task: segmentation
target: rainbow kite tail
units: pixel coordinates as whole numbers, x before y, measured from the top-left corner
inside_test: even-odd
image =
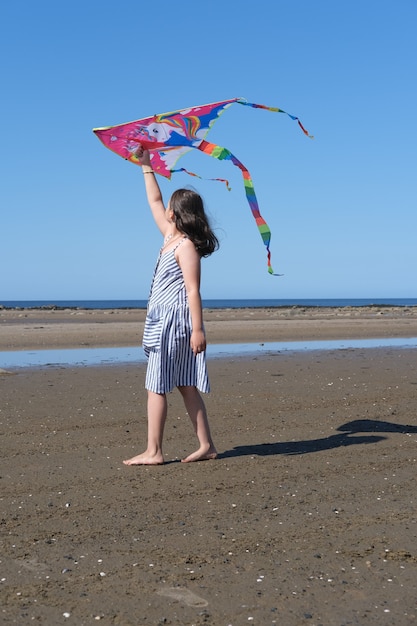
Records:
[[[293,120],[296,121],[303,132],[306,136],[312,139],[315,137],[309,134],[308,132],[302,124],[299,118],[293,115],[292,115],[281,109],[276,107],[271,107],[264,105],[252,103],[249,102],[243,98],[237,98],[236,102],[243,105],[266,110],[273,112],[283,113],[288,116]]]
[[[229,160],[241,170],[244,182],[246,197],[257,226],[267,251],[267,260],[268,272],[273,275],[279,276],[279,274],[275,274],[271,265],[271,254],[270,250],[271,232],[268,225],[260,213],[252,179],[249,172],[245,166],[227,149],[212,143],[203,140],[198,147],[202,152],[220,160]]]

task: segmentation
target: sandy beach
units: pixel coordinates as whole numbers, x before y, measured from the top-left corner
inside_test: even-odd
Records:
[[[204,318],[208,343],[278,342],[283,341],[393,337],[417,337],[417,307],[368,306],[364,307],[296,307],[221,309],[204,309]],[[141,344],[146,311],[142,309],[115,310],[63,309],[32,309],[20,310],[0,308],[0,351],[51,348],[61,348],[131,346]]]
[[[196,448],[196,441],[178,393],[170,393],[164,452],[166,464],[156,467],[125,467],[122,461],[143,449],[146,436],[144,364],[16,369],[0,374],[0,418],[2,441],[0,496],[2,525],[0,566],[1,624],[101,624],[126,626],[240,626],[244,624],[292,626],[407,625],[417,622],[417,508],[415,490],[417,467],[417,349],[379,348],[292,353],[278,351],[268,356],[209,360],[212,393],[205,397],[219,460],[184,465],[178,461]],[[208,338],[211,343],[379,337],[417,337],[417,308],[370,307],[315,310],[295,308],[281,309],[206,310],[205,319]],[[0,351],[51,348],[140,345],[145,311],[4,310],[0,311]]]

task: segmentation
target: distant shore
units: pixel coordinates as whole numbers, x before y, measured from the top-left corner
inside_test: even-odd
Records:
[[[417,306],[399,306],[373,305],[372,306],[310,307],[299,306],[252,308],[204,308],[204,317],[208,343],[238,343],[319,340],[393,337],[417,337]],[[91,347],[120,347],[141,345],[146,309],[96,309],[64,308],[52,306],[37,308],[0,308],[0,351],[40,349]]]

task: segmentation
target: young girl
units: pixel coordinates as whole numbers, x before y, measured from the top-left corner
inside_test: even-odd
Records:
[[[207,393],[210,389],[205,360],[206,341],[202,316],[202,306],[200,292],[200,261],[218,248],[218,240],[210,228],[201,197],[192,190],[180,189],[174,192],[166,209],[163,203],[162,195],[151,166],[149,153],[140,146],[136,154],[141,162],[147,196],[153,217],[164,238],[154,274],[148,306],[143,339],[143,347],[148,360],[145,385],[148,392],[148,442],[146,451],[123,462],[127,465],[143,465],[162,464],[164,460],[162,449],[163,432],[167,414],[167,394],[176,386],[180,392],[199,441],[199,448],[182,461],[187,462],[214,459],[217,454],[211,435],[205,406],[199,390]]]

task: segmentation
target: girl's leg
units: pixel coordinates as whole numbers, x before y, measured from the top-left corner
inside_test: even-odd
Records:
[[[124,461],[124,465],[153,465],[162,464],[164,461],[162,450],[163,433],[167,414],[167,400],[165,394],[158,394],[148,390],[148,442],[146,451],[141,454]]]
[[[183,462],[188,462],[213,459],[217,457],[217,452],[211,437],[207,414],[204,402],[197,388],[193,386],[180,386],[178,388],[183,398],[185,406],[191,420],[198,439],[200,444],[200,448],[184,459]]]

